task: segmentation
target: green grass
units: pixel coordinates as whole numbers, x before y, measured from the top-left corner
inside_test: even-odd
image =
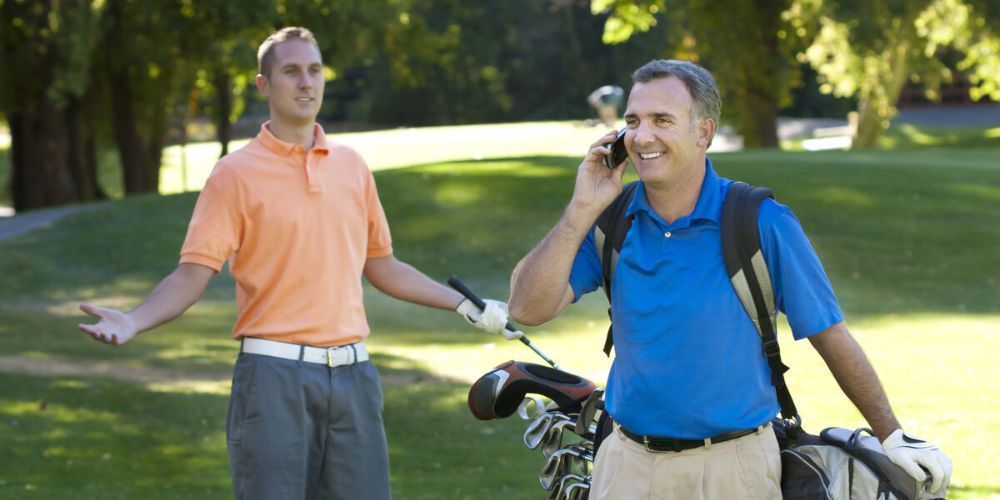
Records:
[[[233,322],[232,279],[226,274],[214,280],[204,299],[182,318],[117,349],[90,341],[74,328],[82,318],[75,305],[83,299],[127,309],[173,267],[196,194],[131,198],[0,244],[0,354],[124,370],[155,370],[180,377],[141,383],[98,377],[0,374],[0,498],[220,498],[228,496],[228,466],[223,435],[229,372],[236,351],[227,334]],[[823,260],[852,327],[879,372],[904,427],[941,445],[956,462],[952,498],[983,498],[1000,495],[1000,460],[991,444],[1000,432],[1000,369],[995,354],[1000,348],[1000,273],[994,259],[1000,244],[1000,170],[996,149],[921,149],[912,151],[807,153],[753,152],[713,155],[720,174],[775,188],[779,200],[794,208]],[[400,303],[367,289],[366,302],[373,331],[370,345],[383,376],[394,490],[397,498],[541,498],[535,478],[542,458],[519,443],[524,423],[513,419],[485,422],[474,421],[464,404],[468,383],[505,359],[540,361],[520,343],[506,343],[471,329],[452,314]],[[456,273],[484,296],[505,297],[509,272],[555,221],[571,191],[578,157],[533,156],[500,160],[454,161],[378,171],[375,176],[393,231],[396,254],[439,280]],[[605,303],[594,293],[554,322],[528,332],[534,342],[569,370],[603,382],[609,364],[600,352],[606,326]],[[793,392],[808,429],[864,424],[807,343],[792,343],[783,325],[781,337]]]
[[[431,127],[337,134],[330,137],[335,141],[347,144],[359,150],[373,169],[393,168],[423,163],[476,159],[489,159],[536,155],[563,155],[575,157],[587,148],[603,130],[577,121],[563,121]],[[939,148],[1000,148],[1000,128],[981,126],[946,127],[903,124],[895,124],[880,137],[878,144],[881,150]],[[160,179],[160,194],[171,194],[200,190],[222,149],[218,143],[205,142],[164,148]],[[120,199],[123,195],[120,164],[117,152],[113,147],[99,148],[98,177],[102,189],[113,199]],[[9,172],[8,145],[0,144],[0,206],[11,205],[10,194],[6,188]],[[783,148],[794,151],[801,150],[801,139],[782,141]],[[245,139],[230,142],[230,152],[247,143]]]

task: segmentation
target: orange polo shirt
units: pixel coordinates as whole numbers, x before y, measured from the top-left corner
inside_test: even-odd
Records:
[[[362,271],[367,259],[387,256],[392,253],[390,232],[371,172],[359,154],[347,146],[327,142],[322,128],[317,124],[314,129],[315,145],[307,152],[300,145],[283,142],[272,135],[265,122],[255,140],[218,161],[198,199],[181,252],[180,262],[200,264],[219,271],[227,260],[236,283],[238,317],[232,333],[234,339],[249,336],[323,347],[358,342],[370,334],[362,300]]]

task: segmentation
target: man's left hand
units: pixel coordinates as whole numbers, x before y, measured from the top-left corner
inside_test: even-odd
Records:
[[[943,452],[934,445],[921,439],[906,434],[900,429],[896,429],[882,444],[883,448],[889,458],[913,477],[921,484],[929,479],[928,492],[937,495],[942,495],[950,482],[952,471],[952,462]]]
[[[505,329],[508,319],[507,303],[488,299],[484,300],[486,306],[484,310],[481,310],[468,299],[464,299],[459,305],[455,311],[467,320],[466,321],[476,327],[491,333],[503,335],[508,340],[512,340],[522,337],[523,333],[519,331],[510,331]]]

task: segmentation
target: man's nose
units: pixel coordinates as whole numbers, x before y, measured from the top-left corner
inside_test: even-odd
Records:
[[[633,142],[642,147],[648,146],[650,144],[655,140],[655,137],[646,124],[640,123],[634,130]]]

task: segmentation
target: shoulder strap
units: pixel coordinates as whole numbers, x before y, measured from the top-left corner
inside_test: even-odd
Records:
[[[622,191],[598,218],[595,230],[595,245],[602,269],[602,281],[604,290],[610,305],[611,299],[611,282],[618,259],[619,253],[632,222],[632,218],[625,215],[628,207],[634,196],[638,181],[633,181],[623,187]],[[605,354],[609,356],[613,343],[612,326],[609,327],[604,348]],[[609,306],[608,313],[610,319],[611,311]]]
[[[769,189],[751,186],[735,181],[730,187],[723,205],[721,228],[723,257],[728,274],[737,295],[759,334],[772,376],[771,380],[776,390],[782,417],[787,420],[798,419],[797,411],[785,381],[784,374],[789,368],[781,362],[776,332],[776,312],[771,278],[761,249],[758,230],[758,214],[761,203],[767,198],[773,198],[773,194]]]

